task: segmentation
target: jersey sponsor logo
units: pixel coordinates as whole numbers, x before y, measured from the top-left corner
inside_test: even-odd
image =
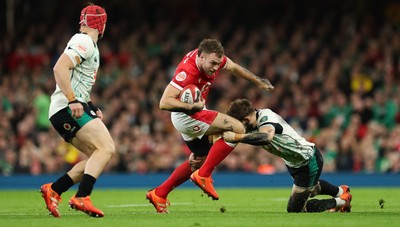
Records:
[[[78,49],[84,53],[86,53],[87,50],[85,46],[79,44],[77,47]]]
[[[177,81],[184,81],[185,80],[187,76],[185,72],[181,71],[183,72],[178,73],[175,78]]]

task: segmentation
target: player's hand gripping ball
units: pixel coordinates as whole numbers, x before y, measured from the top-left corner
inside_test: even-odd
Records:
[[[191,104],[198,102],[200,102],[199,101],[201,97],[201,92],[198,87],[192,84],[185,86],[181,92],[179,97],[180,101]]]

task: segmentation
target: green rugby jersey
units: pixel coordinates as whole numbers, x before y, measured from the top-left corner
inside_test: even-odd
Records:
[[[257,111],[257,130],[264,126],[269,125],[273,126],[275,129],[275,134],[270,144],[262,146],[265,150],[269,152],[282,158],[286,164],[291,167],[296,168],[301,167],[307,164],[314,153],[314,143],[308,142],[305,138],[301,136],[280,116],[271,110],[269,109],[261,109]]]
[[[70,40],[65,48],[64,53],[68,55],[75,66],[70,72],[70,79],[72,88],[75,95],[78,100],[82,102],[86,102],[90,100],[90,93],[96,79],[96,75],[100,64],[100,56],[98,48],[89,35],[81,33],[74,35]],[[50,117],[68,105],[68,101],[66,97],[62,92],[57,84],[55,91],[51,97],[51,101],[49,113],[49,117]],[[79,57],[81,60],[81,64],[78,65],[75,60],[75,57]]]

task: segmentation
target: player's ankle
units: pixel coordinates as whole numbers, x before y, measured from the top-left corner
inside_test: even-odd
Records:
[[[337,197],[341,196],[344,192],[344,191],[342,187],[338,187],[339,190],[336,196]]]
[[[336,201],[336,207],[339,207],[345,205],[346,201],[342,199],[339,197],[333,199],[337,200]]]

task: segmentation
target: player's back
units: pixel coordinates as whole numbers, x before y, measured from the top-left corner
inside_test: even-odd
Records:
[[[274,126],[275,130],[275,134],[270,144],[262,147],[271,153],[280,157],[283,158],[286,164],[292,167],[297,167],[301,166],[305,163],[312,157],[314,146],[314,144],[305,140],[305,138],[300,135],[280,116],[271,110],[269,109],[258,110],[257,124],[259,128],[260,127],[270,124]]]

